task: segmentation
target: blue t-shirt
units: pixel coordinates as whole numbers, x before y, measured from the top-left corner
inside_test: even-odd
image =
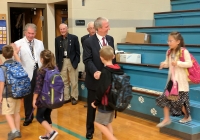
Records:
[[[0,82],[5,82],[5,76],[2,68],[0,68]]]

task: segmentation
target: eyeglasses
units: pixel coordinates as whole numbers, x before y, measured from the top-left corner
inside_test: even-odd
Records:
[[[175,41],[173,40],[168,40],[167,43],[171,43]]]

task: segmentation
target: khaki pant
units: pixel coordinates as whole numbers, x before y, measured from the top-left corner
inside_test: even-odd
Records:
[[[69,100],[70,98],[70,89],[71,91],[71,96],[77,100],[78,100],[78,68],[76,69],[74,69],[69,58],[64,58],[63,61],[63,66],[61,72],[61,74],[63,78],[65,87],[64,92],[64,98],[65,100]]]
[[[2,105],[2,115],[6,115],[15,114],[20,112],[21,100],[22,99],[14,99],[10,97],[9,98],[5,99],[7,98],[3,98]],[[6,105],[9,104],[9,107]]]

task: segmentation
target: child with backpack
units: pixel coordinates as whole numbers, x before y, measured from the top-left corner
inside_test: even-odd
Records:
[[[52,109],[41,106],[39,105],[41,104],[38,100],[42,91],[45,76],[46,72],[45,69],[52,70],[56,69],[55,58],[53,53],[49,50],[43,50],[40,55],[40,60],[42,64],[42,66],[39,70],[37,74],[36,82],[36,86],[34,91],[33,102],[33,108],[37,108],[36,118],[39,123],[45,128],[46,132],[44,136],[39,136],[39,139],[42,140],[53,140],[58,134],[59,133],[52,128],[52,124],[51,115]]]
[[[114,51],[112,47],[108,46],[104,46],[100,51],[100,58],[102,62],[105,66],[102,70],[101,73],[99,80],[99,86],[96,91],[96,97],[95,101],[91,104],[93,108],[94,108],[98,107],[98,111],[96,116],[95,119],[94,125],[110,140],[116,140],[116,139],[113,134],[113,129],[111,123],[113,119],[114,115],[114,109],[108,105],[104,105],[102,102],[102,99],[105,94],[110,91],[112,80],[112,73],[123,75],[121,74],[125,73],[121,70],[119,65],[115,64],[113,65],[112,61],[114,58]]]
[[[13,98],[11,94],[8,94],[8,92],[6,89],[6,85],[5,81],[6,81],[4,66],[2,65],[1,64],[0,71],[0,103],[2,103],[2,115],[5,115],[7,121],[11,130],[12,131],[8,133],[8,140],[12,140],[16,138],[21,138],[20,125],[20,113],[19,115],[21,103],[21,99],[17,99]],[[20,60],[15,50],[11,45],[7,45],[2,48],[2,54],[6,61],[15,61],[11,58],[14,56],[15,60],[20,62]]]
[[[160,96],[156,99],[157,105],[163,108],[164,112],[164,117],[163,121],[158,124],[157,127],[163,127],[170,124],[171,122],[170,118],[170,114],[174,116],[177,116],[184,115],[183,119],[179,120],[180,123],[185,123],[191,121],[189,99],[189,94],[188,96],[189,88],[188,77],[186,72],[186,68],[189,68],[193,66],[191,59],[190,53],[186,49],[182,50],[185,45],[184,44],[184,40],[180,33],[176,32],[172,32],[169,34],[168,41],[169,49],[166,54],[166,58],[164,62],[161,62],[160,67],[160,69],[165,68],[169,68],[168,75],[168,77],[166,89],[168,90],[170,86],[171,93],[172,90],[177,88],[177,95],[175,100],[168,98],[167,99],[168,95],[164,94]],[[181,62],[180,57],[181,55],[184,55],[185,60]],[[170,92],[165,92],[165,93],[169,93]],[[183,54],[180,53],[183,52],[183,53]]]

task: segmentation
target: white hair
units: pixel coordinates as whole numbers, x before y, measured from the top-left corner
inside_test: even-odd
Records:
[[[37,26],[35,24],[31,23],[27,23],[25,26],[24,31],[27,31],[28,28],[30,28],[34,29],[35,33],[37,30]]]
[[[89,21],[91,22],[88,22],[87,27],[88,29],[90,24],[94,24],[94,21]]]
[[[104,17],[98,17],[94,22],[94,27],[97,31],[99,27],[100,29],[102,26],[102,21],[108,21],[106,22],[110,21],[106,18]]]
[[[63,23],[62,22],[59,26],[60,28],[61,25],[65,25],[67,29],[67,26],[68,28],[67,24]]]

